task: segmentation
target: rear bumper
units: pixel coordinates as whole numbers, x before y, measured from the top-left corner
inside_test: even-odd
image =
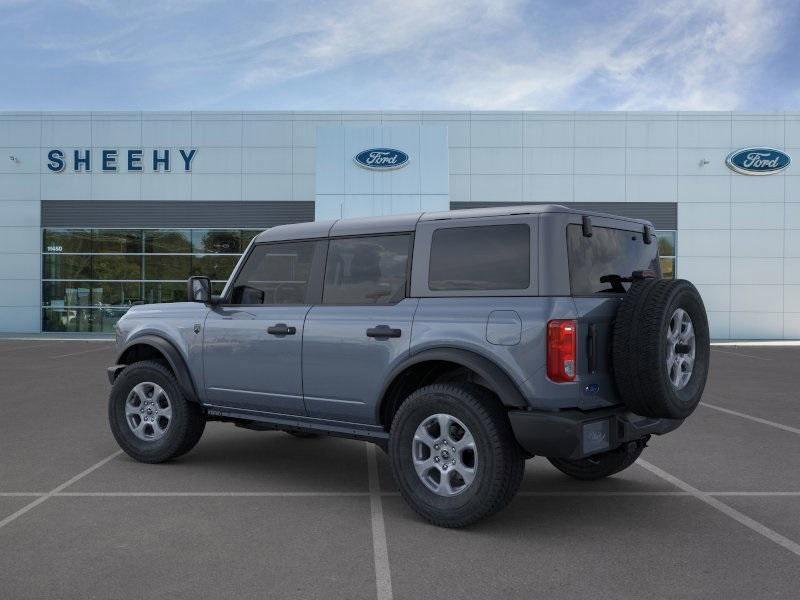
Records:
[[[563,459],[578,459],[595,454],[615,449],[624,444],[652,434],[661,435],[672,431],[681,425],[683,420],[664,419],[643,417],[627,411],[624,407],[588,411],[568,410],[555,412],[514,410],[508,412],[513,431],[519,444],[530,454]]]

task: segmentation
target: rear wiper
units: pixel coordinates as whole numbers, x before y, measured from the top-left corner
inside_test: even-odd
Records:
[[[631,283],[635,281],[651,278],[655,278],[657,276],[655,272],[651,270],[638,270],[632,272],[631,276],[627,277],[623,277],[618,274],[608,274],[600,277],[600,283],[611,283],[611,291],[617,293],[625,293],[626,291],[622,283]]]

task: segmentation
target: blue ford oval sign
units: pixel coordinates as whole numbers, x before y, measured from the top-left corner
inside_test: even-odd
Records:
[[[756,147],[754,148],[746,148],[735,151],[728,155],[726,159],[726,163],[730,169],[742,174],[751,175],[766,175],[779,172],[787,168],[791,162],[790,156],[777,149]]]
[[[354,156],[354,161],[360,166],[364,168],[376,170],[386,170],[397,169],[405,166],[409,159],[408,154],[400,150],[389,148],[371,148],[362,151]]]

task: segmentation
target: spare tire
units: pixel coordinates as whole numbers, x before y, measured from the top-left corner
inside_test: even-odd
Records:
[[[708,373],[710,351],[708,321],[704,305],[696,288],[687,280],[644,279],[636,281],[630,287],[618,311],[613,330],[613,373],[622,400],[631,411],[642,416],[677,419],[684,419],[694,411],[703,393]]]

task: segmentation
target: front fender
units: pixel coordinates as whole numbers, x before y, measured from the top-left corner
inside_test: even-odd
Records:
[[[109,378],[116,378],[121,370],[116,367],[129,364],[126,356],[135,346],[148,346],[155,349],[165,358],[174,374],[183,393],[191,401],[198,402],[199,398],[195,385],[185,359],[175,345],[163,337],[152,334],[146,334],[129,339],[122,347],[117,358],[117,365],[109,369]]]

